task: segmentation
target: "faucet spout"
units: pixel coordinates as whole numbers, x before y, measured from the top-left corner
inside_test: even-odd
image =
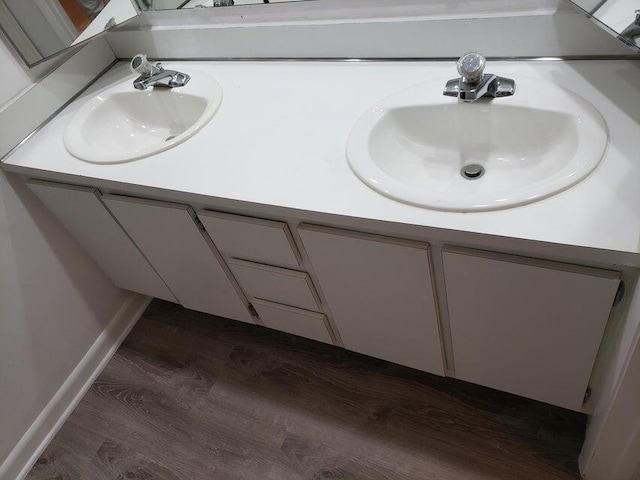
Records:
[[[131,60],[131,68],[133,72],[141,74],[138,78],[133,81],[133,87],[139,90],[144,90],[151,86],[155,87],[158,86],[168,88],[180,87],[185,85],[190,81],[190,76],[184,73],[173,70],[165,70],[160,62],[153,64],[147,61],[146,55],[138,54]]]
[[[447,81],[442,95],[456,97],[465,102],[473,102],[485,96],[493,98],[509,96],[515,94],[515,81],[511,79],[498,76],[494,74],[483,74],[486,63],[485,57],[477,53],[473,52],[462,56],[457,63],[457,67],[461,77]]]

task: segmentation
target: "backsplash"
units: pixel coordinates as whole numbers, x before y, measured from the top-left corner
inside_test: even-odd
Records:
[[[456,58],[473,48],[490,57],[508,57],[628,55],[632,52],[602,31],[576,10],[561,0],[547,0],[540,2],[523,2],[516,0],[499,0],[484,2],[418,2],[406,0],[390,6],[375,0],[370,0],[368,7],[356,0],[341,8],[333,0],[320,0],[284,5],[233,7],[184,11],[146,12],[138,19],[121,29],[108,35],[108,41],[118,58],[129,58],[140,52],[146,52],[150,57],[168,59],[255,58]]]

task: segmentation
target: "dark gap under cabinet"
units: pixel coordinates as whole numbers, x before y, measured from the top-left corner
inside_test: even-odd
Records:
[[[586,415],[452,379],[439,377],[327,345],[256,326],[191,311],[171,303],[155,300],[30,472],[28,479],[247,479],[272,480],[303,479],[362,479],[527,480],[578,479],[577,460],[586,427]]]

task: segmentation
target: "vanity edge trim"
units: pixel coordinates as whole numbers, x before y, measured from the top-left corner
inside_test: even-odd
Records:
[[[175,57],[149,58],[153,60],[161,60],[165,62],[267,62],[333,62],[374,63],[378,62],[393,63],[416,62],[456,62],[460,57],[343,57],[275,57]],[[531,62],[544,61],[620,61],[628,60],[635,61],[640,60],[639,54],[617,55],[577,55],[555,56],[487,56],[486,59],[492,61],[527,61]],[[119,61],[130,62],[132,58],[120,56]]]
[[[613,250],[582,245],[571,245],[517,237],[506,237],[494,234],[444,228],[433,225],[422,225],[382,219],[354,217],[342,214],[248,201],[224,197],[128,183],[9,164],[4,163],[1,167],[7,172],[64,184],[98,188],[105,194],[124,195],[143,199],[185,204],[191,206],[196,212],[208,210],[235,215],[242,215],[290,223],[311,224],[428,243],[434,248],[457,247],[479,250],[486,249],[499,253],[532,257],[604,269],[632,270],[640,268],[640,252]]]

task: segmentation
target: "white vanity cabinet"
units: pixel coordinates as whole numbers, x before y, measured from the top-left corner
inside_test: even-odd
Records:
[[[456,377],[461,379],[575,410],[581,409],[592,370],[619,283],[619,273],[603,270],[545,261],[463,249],[447,249],[443,252],[444,274]]]
[[[340,335],[347,349],[444,376],[443,354],[439,330],[439,325],[431,273],[429,248],[426,244],[303,224],[298,230]]]
[[[196,214],[190,206],[121,196],[104,195],[104,202],[115,217],[132,238],[176,296],[179,302],[187,308],[237,320],[254,323],[248,308],[248,303],[208,235],[202,231],[196,222]]]
[[[27,182],[28,186],[53,213],[92,257],[117,286],[143,294],[175,302],[175,297],[127,234],[104,206],[101,193],[94,188],[68,185],[32,179]]]
[[[433,254],[442,256],[442,268],[433,274],[430,245],[425,243],[307,224],[297,226],[298,244],[286,222],[204,210],[197,213],[188,205],[116,195],[103,195],[96,188],[67,185],[32,179],[27,184],[79,241],[119,287],[179,303],[191,309],[265,326],[330,344],[341,343],[350,350],[439,375],[445,375],[444,348],[452,361],[447,372],[459,379],[571,409],[580,411],[620,280],[619,272],[455,247],[434,248]],[[440,287],[436,301],[435,275]]]

